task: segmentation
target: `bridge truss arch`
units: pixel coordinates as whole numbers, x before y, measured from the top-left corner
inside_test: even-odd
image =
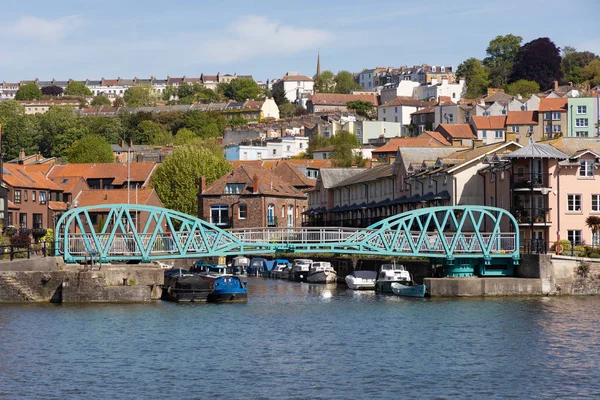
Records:
[[[335,253],[422,257],[447,260],[478,258],[489,264],[492,259],[510,259],[517,264],[519,257],[519,234],[517,222],[512,215],[502,209],[490,207],[466,206],[423,208],[392,216],[366,228],[303,227],[299,228],[264,228],[225,230],[190,215],[159,207],[129,204],[111,204],[70,209],[59,219],[55,233],[56,254],[64,257],[67,264],[83,261],[93,256],[102,262],[134,260],[144,262],[165,259],[236,255],[243,254],[249,255],[281,252],[316,253],[330,252]]]

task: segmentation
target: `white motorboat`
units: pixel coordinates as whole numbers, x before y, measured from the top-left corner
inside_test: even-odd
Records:
[[[377,271],[359,270],[360,271],[355,271],[345,277],[345,281],[349,288],[353,290],[374,290],[375,288],[377,276]]]
[[[295,259],[292,267],[292,271],[290,275],[290,279],[297,281],[301,281],[306,282],[309,274],[310,266],[313,261],[309,259]]]
[[[337,274],[330,262],[314,262],[310,264],[309,273],[307,278],[307,282],[312,283],[335,283],[337,280]]]
[[[276,263],[276,264],[270,272],[269,277],[272,278],[281,279],[283,275],[284,270],[288,267],[288,263]]]
[[[399,296],[412,297],[424,297],[426,293],[426,286],[423,284],[419,285],[417,284],[407,285],[395,282],[391,284],[391,288],[394,294]]]
[[[393,293],[392,288],[392,283],[399,283],[408,286],[412,284],[410,273],[405,269],[403,265],[397,265],[395,263],[391,264],[385,264],[381,265],[377,278],[376,283],[376,289],[378,292],[389,293]]]

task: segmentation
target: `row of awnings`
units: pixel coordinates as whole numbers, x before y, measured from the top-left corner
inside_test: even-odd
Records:
[[[389,206],[408,204],[415,204],[432,201],[439,201],[450,200],[450,195],[447,190],[445,190],[437,194],[430,192],[424,195],[416,194],[410,197],[404,196],[394,199],[388,199],[378,202],[374,202],[348,205],[344,206],[337,206],[330,210],[324,207],[306,210],[303,214],[308,215],[352,211],[364,209],[370,209]]]

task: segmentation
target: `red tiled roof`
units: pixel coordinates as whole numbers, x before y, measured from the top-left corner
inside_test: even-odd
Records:
[[[313,81],[313,79],[309,77],[300,75],[286,75],[279,80],[282,81]]]
[[[406,96],[399,96],[394,99],[386,103],[381,105],[380,107],[408,106],[417,107],[426,107],[432,105],[431,102],[425,102]]]
[[[74,189],[79,183],[83,183],[87,188],[87,184],[82,176],[78,176],[76,177],[63,177],[51,178],[52,181],[61,187],[64,193],[72,193]]]
[[[506,122],[507,116],[473,116],[472,119],[474,126],[476,130],[506,130]]]
[[[277,196],[299,198],[305,198],[305,195],[289,183],[286,182],[271,171],[263,167],[259,167],[247,165],[243,165],[233,170],[223,177],[212,183],[209,187],[205,189],[202,195],[224,195],[226,185],[230,183],[246,184],[242,194],[246,194],[259,193],[263,195]],[[253,177],[259,177],[258,188],[254,188]]]
[[[415,137],[413,138],[393,138],[386,144],[380,147],[373,150],[372,153],[395,153],[399,147],[443,147],[443,144],[436,140],[437,139],[422,137]]]
[[[288,183],[297,188],[310,188],[314,187],[316,183],[316,179],[309,178],[298,170],[296,167],[288,163],[282,163],[276,167],[272,170],[273,174],[279,176],[283,181]]]
[[[3,164],[4,170],[3,179],[6,184],[12,187],[20,188],[41,189],[57,191],[62,191],[61,187],[36,170],[30,170],[30,166],[25,166],[13,164]]]
[[[439,132],[445,133],[449,136],[454,139],[471,139],[476,138],[469,124],[440,124],[437,128]]]
[[[451,145],[451,144],[440,132],[434,131],[424,131],[419,135],[418,134],[417,138],[430,137],[438,141],[440,144],[445,145]]]
[[[411,115],[427,114],[434,113],[434,108],[432,107],[427,107],[410,114]]]
[[[102,82],[102,86],[117,86],[118,84],[118,80],[116,79],[103,79]]]
[[[81,191],[79,195],[76,198],[79,207],[91,206],[105,204],[126,204],[128,201],[128,191],[125,189],[94,189]],[[159,199],[154,189],[137,189],[137,204],[147,204],[152,197]],[[136,202],[136,196],[135,191],[131,190],[129,194],[131,203]]]
[[[438,105],[454,105],[454,103],[452,101],[450,96],[439,96],[438,101]]]
[[[113,184],[118,185],[124,184],[127,180],[127,164],[121,163],[100,163],[98,164],[73,164],[55,165],[48,173],[48,178],[60,178],[80,176],[86,179],[114,178]],[[153,174],[157,164],[153,162],[135,162],[130,164],[130,177],[132,182],[144,182],[149,181],[149,177]]]
[[[259,109],[263,106],[264,102],[265,101],[255,101],[251,100],[246,102],[245,102],[242,108],[245,109]]]
[[[539,112],[556,111],[558,112],[567,110],[568,100],[567,98],[543,98],[540,100],[539,109],[538,107]]]
[[[50,210],[57,211],[65,211],[67,210],[67,206],[65,202],[52,201],[48,201],[48,207]]]
[[[373,95],[365,94],[359,94],[355,95],[349,94],[318,93],[315,93],[310,97],[309,101],[314,105],[345,105],[349,102],[354,101],[364,101],[369,102],[376,106],[378,105],[377,96]]]
[[[20,209],[20,205],[17,205],[10,200],[8,200],[8,209],[16,209],[16,210]]]
[[[509,111],[507,117],[506,121],[506,125],[538,125],[538,111]]]

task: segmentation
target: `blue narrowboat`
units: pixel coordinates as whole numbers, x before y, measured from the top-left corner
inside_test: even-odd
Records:
[[[247,283],[242,280],[239,276],[229,275],[214,276],[210,275],[207,275],[202,278],[213,281],[213,291],[208,295],[207,300],[208,302],[219,303],[230,302],[243,303],[247,302],[247,298],[248,292],[247,287]]]
[[[247,274],[250,276],[261,276],[263,271],[267,270],[267,268],[266,264],[267,260],[263,258],[253,258],[250,263],[250,264],[247,269]]]

